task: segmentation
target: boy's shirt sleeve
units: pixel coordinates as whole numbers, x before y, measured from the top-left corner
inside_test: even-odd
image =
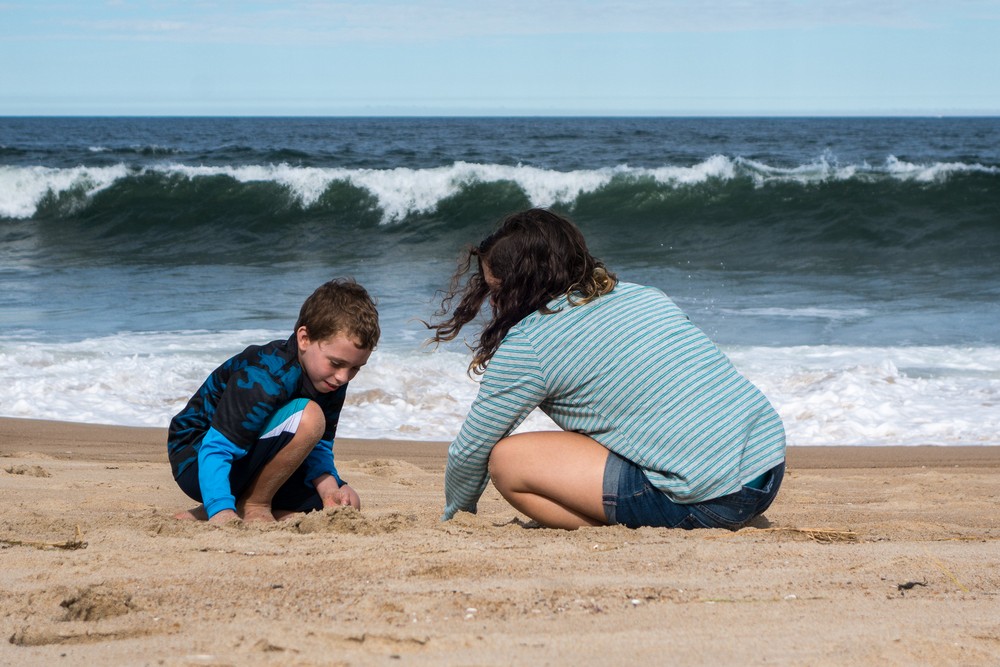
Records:
[[[523,335],[511,331],[491,360],[484,375],[477,395],[458,435],[449,448],[445,479],[446,505],[442,519],[449,520],[459,511],[476,512],[478,500],[489,482],[488,461],[493,447],[499,440],[508,435],[546,398],[546,386],[543,372],[532,347]]]
[[[317,478],[324,474],[329,474],[333,476],[337,482],[338,486],[342,486],[346,483],[339,475],[334,462],[333,451],[333,440],[320,440],[309,454],[305,461],[307,482],[311,483]]]
[[[243,457],[247,453],[214,428],[210,428],[203,438],[198,453],[198,462],[199,484],[202,496],[202,500],[209,518],[221,511],[227,509],[236,510],[236,500],[232,492],[229,479],[233,461]]]

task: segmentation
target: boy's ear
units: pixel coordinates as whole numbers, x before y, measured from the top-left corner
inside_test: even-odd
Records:
[[[297,343],[299,348],[302,349],[306,347],[310,344],[311,340],[308,334],[308,332],[305,326],[300,326],[295,332]]]

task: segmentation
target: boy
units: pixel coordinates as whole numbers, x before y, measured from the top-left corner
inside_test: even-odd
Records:
[[[375,303],[362,286],[349,279],[335,279],[320,286],[303,304],[291,338],[248,348],[217,367],[169,425],[168,452],[175,481],[186,494],[203,505],[174,515],[179,519],[196,519],[219,523],[234,521],[272,521],[290,514],[339,505],[361,506],[358,494],[339,477],[333,461],[333,441],[348,383],[367,362],[381,335]]]

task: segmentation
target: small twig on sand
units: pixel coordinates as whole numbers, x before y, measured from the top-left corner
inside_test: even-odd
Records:
[[[950,578],[955,585],[961,590],[966,593],[970,592],[968,588],[962,584],[952,572],[943,564],[937,559],[930,555],[925,548],[925,553],[930,561],[936,565],[944,574]]]
[[[780,532],[798,534],[803,535],[814,541],[822,543],[847,542],[858,542],[858,534],[852,531],[847,531],[817,528],[776,527],[755,529],[756,532]]]
[[[0,544],[12,546],[27,546],[40,549],[53,549],[74,550],[86,548],[88,545],[82,538],[82,532],[79,526],[76,526],[76,538],[55,542],[35,540],[24,540],[5,538],[0,538]]]

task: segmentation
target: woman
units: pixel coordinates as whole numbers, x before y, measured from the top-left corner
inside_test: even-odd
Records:
[[[589,253],[582,234],[569,220],[547,210],[533,209],[507,216],[492,235],[465,253],[438,314],[447,318],[432,326],[435,343],[454,339],[489,297],[492,314],[474,345],[470,372],[484,375],[477,396],[447,459],[445,520],[460,510],[473,511],[490,478],[507,502],[542,525],[570,529],[588,525],[740,528],[765,511],[775,497],[783,475],[785,443],[781,420],[764,395],[738,372],[716,346],[659,289],[621,282]],[[540,407],[563,431],[510,434],[535,407]]]

